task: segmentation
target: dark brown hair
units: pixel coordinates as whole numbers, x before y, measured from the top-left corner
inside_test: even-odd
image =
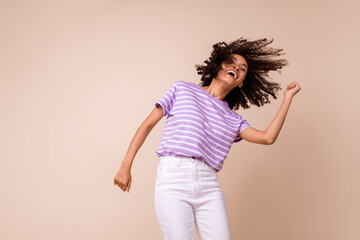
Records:
[[[198,85],[202,86],[206,86],[210,85],[213,79],[221,68],[221,63],[225,62],[229,63],[232,61],[231,54],[237,54],[244,57],[248,64],[248,69],[242,88],[236,87],[228,93],[224,100],[228,103],[230,109],[234,110],[238,110],[240,106],[245,109],[250,107],[249,104],[255,105],[259,107],[267,103],[270,103],[269,96],[270,94],[275,100],[277,93],[281,88],[279,83],[268,81],[268,71],[276,71],[280,72],[280,69],[288,64],[287,59],[277,59],[276,57],[283,55],[282,50],[284,49],[277,49],[266,46],[273,42],[273,39],[269,40],[265,38],[252,41],[242,38],[240,38],[228,44],[224,42],[220,42],[213,45],[213,50],[209,59],[204,61],[204,65],[195,64],[195,66],[198,74],[202,76],[201,81]]]

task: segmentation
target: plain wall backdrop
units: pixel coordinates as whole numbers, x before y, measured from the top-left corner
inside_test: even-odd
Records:
[[[294,98],[278,140],[271,146],[258,145],[243,141],[233,144],[219,177],[226,200],[233,239],[258,240],[360,240],[360,171],[358,139],[360,114],[359,101],[360,78],[358,73],[360,51],[359,4],[354,1],[234,1],[117,1],[113,0],[93,1],[8,1],[0,1],[0,229],[0,239],[85,239],[90,240],[107,239],[163,239],[156,221],[153,202],[155,178],[158,161],[155,151],[161,139],[165,118],[160,121],[151,132],[134,160],[130,193],[126,193],[113,184],[113,180],[136,130],[152,110],[155,103],[175,81],[201,82],[193,65],[202,63],[209,57],[213,44],[222,41],[229,42],[241,37],[252,39],[274,38],[273,47],[284,49],[289,64],[279,72],[270,73],[271,79],[281,83],[283,90],[268,105],[237,111],[255,128],[265,130],[277,113],[283,98],[283,91],[290,82],[297,81],[302,89]]]

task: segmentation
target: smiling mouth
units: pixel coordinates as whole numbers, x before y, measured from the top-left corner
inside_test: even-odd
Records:
[[[232,70],[228,70],[227,73],[228,74],[234,78],[235,80],[237,78],[237,74],[233,71]]]
[[[233,72],[229,72],[228,74],[235,78],[235,74]]]

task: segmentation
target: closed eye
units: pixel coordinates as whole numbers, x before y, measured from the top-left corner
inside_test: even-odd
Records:
[[[234,57],[231,61],[232,64],[235,64],[236,63],[234,59]],[[240,68],[241,70],[245,72],[246,70],[244,68]]]

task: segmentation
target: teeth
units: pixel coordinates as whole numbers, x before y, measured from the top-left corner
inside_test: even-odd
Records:
[[[237,76],[236,72],[232,70],[228,70],[227,73],[231,73],[230,72],[234,74],[234,76],[232,77],[237,78]]]

